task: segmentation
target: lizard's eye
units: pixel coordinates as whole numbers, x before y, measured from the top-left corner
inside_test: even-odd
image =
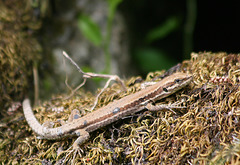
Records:
[[[168,92],[168,89],[167,88],[163,88],[163,91]]]
[[[180,79],[175,79],[175,83],[180,83]]]

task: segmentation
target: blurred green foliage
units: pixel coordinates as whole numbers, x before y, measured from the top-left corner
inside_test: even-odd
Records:
[[[129,31],[132,33],[136,33],[137,39],[132,39],[133,41],[138,43],[133,43],[132,58],[134,62],[137,66],[139,73],[145,74],[150,71],[153,71],[163,69],[167,69],[171,67],[176,64],[178,60],[182,60],[183,54],[184,52],[186,58],[188,58],[192,49],[191,42],[192,44],[192,35],[194,28],[190,31],[188,27],[194,27],[195,22],[194,19],[188,19],[189,16],[196,14],[195,9],[191,2],[187,1],[186,4],[188,9],[194,8],[190,11],[187,10],[186,16],[180,14],[183,14],[177,11],[171,10],[165,10],[159,6],[160,11],[159,13],[163,13],[158,20],[155,20],[158,14],[154,11],[144,10],[147,5],[152,3],[146,2],[140,2],[133,3],[135,7],[140,9],[141,14],[135,15],[132,12],[133,18],[140,16],[141,19],[135,20],[134,25],[134,31]],[[104,70],[101,72],[104,73],[109,74],[111,70],[111,55],[109,51],[109,47],[111,39],[112,24],[117,8],[121,3],[123,4],[127,1],[117,0],[107,0],[108,8],[106,28],[106,33],[107,34],[103,35],[98,24],[94,23],[91,19],[83,14],[78,18],[79,28],[84,36],[92,43],[96,46],[99,46],[103,48],[105,55],[105,61],[106,65]],[[148,24],[142,27],[144,21]],[[154,18],[150,21],[147,21],[148,18]],[[148,17],[152,14],[156,14],[152,17]],[[186,21],[189,26],[185,27]],[[164,4],[164,2],[160,3],[155,4]],[[171,50],[174,46],[175,50]],[[185,16],[187,19],[183,20]],[[165,3],[166,6],[169,3]],[[151,9],[157,9],[152,7]],[[136,12],[136,9],[133,11]],[[171,44],[173,45],[171,48]],[[130,4],[126,3],[128,5]]]
[[[167,54],[167,53],[162,50],[158,50],[153,48],[145,48],[141,49],[138,49],[135,54],[134,57],[134,58],[136,62],[143,73],[147,73],[152,71],[159,70],[167,69],[174,65],[175,64],[175,60],[171,59]]]
[[[166,38],[172,33],[179,28],[180,20],[179,18],[172,16],[167,18],[165,22],[155,28],[151,29],[146,35],[145,37],[145,41],[144,45],[149,45],[147,46],[142,48],[138,48],[135,52],[134,57],[134,59],[137,64],[139,69],[143,74],[147,74],[149,72],[157,70],[162,70],[167,69],[171,67],[176,64],[177,61],[170,57],[168,53],[162,48],[151,47],[151,43],[152,43],[156,41],[165,39]]]
[[[106,64],[106,66],[103,72],[109,74],[111,71],[111,55],[109,51],[109,49],[111,38],[110,40],[111,36],[112,24],[116,11],[116,10],[118,6],[122,1],[123,0],[107,0],[108,6],[108,12],[107,29],[107,33],[105,37],[104,48]]]
[[[78,26],[83,35],[93,44],[96,46],[99,46],[103,48],[105,55],[105,65],[106,63],[105,69],[101,72],[109,74],[111,70],[111,55],[109,51],[109,48],[111,37],[112,24],[115,14],[116,10],[118,6],[122,1],[123,0],[107,0],[108,5],[107,22],[106,31],[107,31],[106,35],[102,35],[101,31],[100,26],[96,23],[89,17],[83,14],[79,16],[78,21]]]
[[[83,14],[79,16],[78,21],[78,26],[84,36],[92,43],[96,46],[100,46],[102,42],[102,35],[100,29],[100,27],[95,23],[91,20],[91,18]]]
[[[146,42],[149,43],[150,43],[157,40],[162,39],[171,33],[179,27],[179,23],[180,23],[179,19],[176,17],[169,17],[165,22],[158,26],[159,27],[154,28],[148,32],[148,33],[146,37]]]

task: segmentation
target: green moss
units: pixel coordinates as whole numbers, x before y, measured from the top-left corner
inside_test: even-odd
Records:
[[[193,81],[189,86],[161,101],[166,104],[184,100],[182,105],[187,107],[183,109],[175,110],[176,114],[169,111],[162,111],[155,113],[144,111],[136,115],[116,122],[98,130],[90,134],[90,139],[85,143],[80,146],[83,152],[81,152],[74,157],[67,149],[71,146],[76,138],[68,138],[61,140],[38,140],[34,134],[24,121],[12,122],[7,128],[1,127],[1,144],[0,161],[10,164],[14,162],[21,163],[63,163],[64,159],[67,163],[84,164],[126,164],[130,163],[135,164],[156,164],[160,163],[167,164],[202,164],[217,163],[234,164],[239,161],[239,126],[238,122],[239,118],[239,97],[240,55],[228,55],[225,53],[206,53],[193,53],[191,60],[184,61],[176,70],[192,73],[194,77]],[[80,91],[74,97],[68,100],[64,100],[65,96],[56,96],[51,100],[34,109],[36,116],[41,123],[49,120],[52,121],[59,119],[67,120],[71,110],[76,109],[80,110],[81,115],[86,115],[93,104],[95,97],[90,93]],[[118,99],[134,92],[140,89],[139,77],[133,77],[125,82],[128,88],[127,92],[119,92],[120,88],[117,84],[113,84],[111,87],[106,89],[99,99],[98,107],[102,107],[114,99]],[[159,78],[165,72],[154,72],[147,75],[147,80]],[[64,112],[57,113],[50,109],[63,107]],[[224,77],[219,79],[217,76]],[[9,129],[13,131],[5,131]]]
[[[40,59],[41,47],[37,41],[34,36],[34,32],[39,29],[41,25],[40,20],[38,20],[38,16],[34,14],[34,9],[31,5],[31,1],[22,1],[13,0],[9,1],[0,1],[0,39],[1,37],[0,46],[0,87],[0,108],[5,109],[11,105],[13,101],[22,100],[26,94],[30,87],[28,83],[30,79],[32,82],[32,70],[33,62],[36,62]]]

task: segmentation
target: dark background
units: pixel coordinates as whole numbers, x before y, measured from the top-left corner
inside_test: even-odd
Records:
[[[196,24],[196,28],[194,34],[194,51],[205,51],[203,50],[212,51],[225,51],[229,53],[240,53],[239,39],[240,35],[239,26],[239,5],[240,5],[239,1],[209,1],[203,0],[205,1],[198,1],[198,16]]]
[[[141,61],[148,61],[147,59],[148,55],[144,55],[145,60],[137,60],[141,56],[138,50],[144,51],[144,50],[155,50],[159,56],[170,57],[162,64],[158,62],[159,66],[164,65],[165,69],[169,67],[174,63],[180,62],[184,59],[189,59],[191,52],[209,51],[214,52],[240,53],[239,38],[240,38],[239,21],[239,10],[240,2],[236,0],[228,1],[211,1],[203,0],[195,1],[187,0],[189,1],[179,0],[137,0],[139,1],[131,0],[126,0],[120,5],[120,9],[127,20],[127,24],[130,30],[131,42],[133,58],[137,66],[141,68],[142,66]],[[146,35],[157,26],[162,25],[171,17],[176,18],[178,25],[169,33],[165,37],[157,39],[150,43],[145,42]],[[184,45],[186,37],[185,28],[188,16],[195,16],[195,21],[189,22],[194,27],[189,40],[190,45]],[[146,65],[144,69],[140,69],[141,71],[146,72],[153,69],[153,68],[146,69]],[[154,59],[153,62],[149,62],[149,65],[154,64]],[[165,66],[165,65],[169,61],[169,65]],[[192,7],[192,3],[196,2]],[[190,46],[190,49],[186,49]]]

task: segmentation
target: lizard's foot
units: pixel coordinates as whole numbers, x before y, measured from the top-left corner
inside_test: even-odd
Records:
[[[63,152],[67,152],[67,154],[64,159],[63,162],[64,164],[71,161],[71,164],[74,164],[75,162],[76,156],[79,155],[77,156],[82,157],[83,152],[84,153],[82,149],[77,145],[75,143],[65,151]]]
[[[82,129],[78,129],[80,130],[76,130],[75,132],[78,137],[75,141],[72,146],[67,149],[67,150],[62,152],[61,154],[63,153],[67,153],[67,154],[63,162],[64,163],[71,160],[71,164],[74,164],[75,159],[78,154],[80,158],[81,156],[82,158],[82,153],[84,153],[82,149],[78,146],[81,144],[85,142],[89,137],[89,133],[86,131]]]

